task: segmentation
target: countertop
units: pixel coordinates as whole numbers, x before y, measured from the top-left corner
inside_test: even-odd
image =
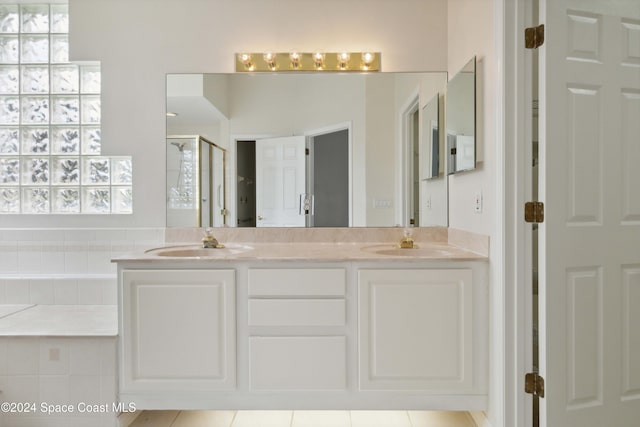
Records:
[[[202,249],[201,244],[187,243],[169,243],[164,246],[141,252],[126,254],[113,258],[113,262],[140,262],[213,261],[312,261],[422,261],[426,260],[441,261],[488,261],[488,256],[443,242],[416,242],[414,249],[399,249],[397,243],[383,242],[333,242],[293,243],[238,242],[234,243],[225,243],[225,249]]]

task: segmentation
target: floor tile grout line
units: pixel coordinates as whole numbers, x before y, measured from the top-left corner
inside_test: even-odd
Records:
[[[169,425],[169,427],[172,427],[175,423],[182,412],[183,411],[177,411],[176,415],[173,419]]]
[[[232,416],[231,422],[229,426],[230,427],[232,427],[234,423],[238,413],[237,409],[235,412],[234,410],[233,418]]]
[[[405,411],[405,414],[408,420],[408,423],[409,427],[413,427],[413,422],[412,424],[411,418],[409,412],[410,411]]]

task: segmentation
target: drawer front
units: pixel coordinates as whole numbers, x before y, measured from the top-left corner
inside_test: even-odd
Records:
[[[250,337],[250,388],[254,390],[342,390],[346,389],[347,378],[346,367],[346,336],[329,336],[327,337]]]
[[[251,299],[249,303],[249,326],[344,326],[346,322],[346,307],[344,299]]]
[[[248,273],[248,291],[250,297],[293,297],[297,296],[316,297],[341,297],[345,295],[346,289],[346,269],[336,269],[250,269]]]

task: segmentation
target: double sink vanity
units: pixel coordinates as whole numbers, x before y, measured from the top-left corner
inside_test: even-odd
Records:
[[[488,238],[445,228],[415,228],[413,248],[400,248],[401,229],[217,229],[213,232],[224,248],[202,248],[202,229],[167,229],[166,246],[117,258],[119,283],[119,401],[134,404],[140,409],[405,409],[482,410],[487,408],[488,361]]]

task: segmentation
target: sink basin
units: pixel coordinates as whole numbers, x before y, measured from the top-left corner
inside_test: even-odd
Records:
[[[368,252],[374,253],[379,255],[392,256],[421,257],[447,257],[453,255],[451,250],[448,246],[434,244],[422,247],[417,245],[412,248],[400,248],[395,245],[390,244],[388,245],[376,245],[363,247],[362,250]]]
[[[223,258],[227,256],[242,253],[252,249],[252,247],[244,245],[227,245],[223,248],[204,248],[194,245],[192,246],[174,246],[151,249],[144,252],[149,254],[164,257],[191,258]]]

